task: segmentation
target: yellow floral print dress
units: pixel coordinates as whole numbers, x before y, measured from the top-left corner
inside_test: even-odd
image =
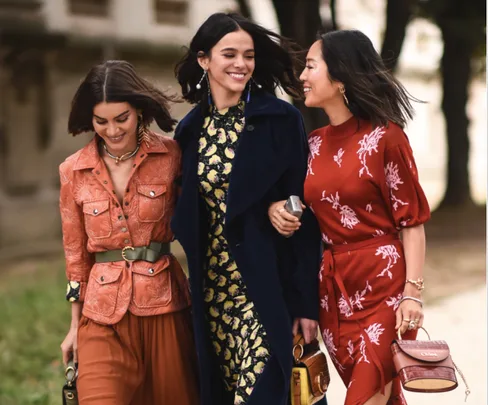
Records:
[[[234,405],[246,403],[270,356],[270,351],[264,328],[259,320],[253,303],[247,296],[247,289],[228,247],[228,243],[223,234],[229,178],[241,131],[244,125],[244,102],[240,102],[237,106],[218,111],[214,108],[209,116],[205,119],[202,134],[199,143],[199,160],[198,171],[200,192],[206,203],[209,226],[208,245],[206,265],[205,298],[210,335],[219,364],[224,384],[231,397]]]

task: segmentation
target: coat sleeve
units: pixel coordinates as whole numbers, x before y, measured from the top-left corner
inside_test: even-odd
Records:
[[[60,167],[60,209],[63,237],[63,245],[65,254],[66,266],[66,273],[68,281],[66,299],[71,302],[78,301],[83,302],[89,275],[92,266],[94,262],[93,255],[88,252],[87,247],[87,243],[88,237],[85,231],[83,214],[82,209],[76,202],[72,190],[72,183],[73,172],[67,163],[63,163]]]
[[[318,284],[318,274],[320,265],[321,245],[320,233],[317,221],[311,210],[307,207],[302,216],[300,229],[287,241],[292,251],[293,258],[289,276],[291,284],[288,288],[287,299],[292,318],[304,318],[317,320],[319,311]],[[293,139],[290,144],[289,157],[290,164],[282,180],[281,188],[286,196],[295,195],[299,196],[302,202],[304,201],[304,185],[307,168],[308,148],[306,133],[301,115],[297,112],[294,118],[289,135]]]

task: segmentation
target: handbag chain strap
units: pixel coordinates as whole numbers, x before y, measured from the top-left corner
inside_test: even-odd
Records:
[[[461,370],[458,367],[453,360],[453,364],[456,370],[460,375],[466,387],[465,394],[465,402],[467,401],[467,397],[469,396],[471,392],[468,385],[465,377]]]

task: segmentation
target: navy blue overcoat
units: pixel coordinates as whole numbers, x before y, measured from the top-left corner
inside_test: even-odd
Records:
[[[281,236],[272,228],[267,212],[270,203],[296,194],[303,200],[303,186],[307,168],[308,145],[301,115],[294,106],[262,91],[254,94],[245,109],[245,126],[241,134],[230,177],[224,231],[234,258],[267,333],[272,355],[251,396],[247,405],[287,405],[292,363],[292,321],[296,316],[318,320],[318,275],[320,260],[320,232],[316,221],[309,209],[305,210],[300,230],[288,239]],[[199,193],[197,173],[198,155],[197,149],[204,118],[202,109],[198,104],[177,126],[175,137],[182,150],[181,192],[172,222],[172,228],[187,256],[193,305],[193,318],[201,384],[202,405],[228,405],[222,397],[223,388],[208,335],[203,295],[204,263],[208,237],[207,215],[204,202]]]

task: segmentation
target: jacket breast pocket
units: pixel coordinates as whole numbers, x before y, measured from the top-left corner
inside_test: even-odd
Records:
[[[133,303],[139,308],[155,308],[168,306],[172,299],[172,290],[171,273],[169,268],[171,260],[170,256],[166,256],[155,263],[143,261],[138,261],[134,262],[132,267],[133,279]]]
[[[112,230],[112,226],[109,207],[110,207],[110,203],[108,199],[102,200],[83,202],[83,208],[86,232],[89,237],[95,239],[107,238],[111,236]]]
[[[116,307],[120,284],[120,276],[125,266],[116,266],[112,264],[96,264],[90,273],[90,278],[85,296],[84,309],[85,309],[95,314],[105,316],[110,316],[114,314]]]
[[[163,184],[140,184],[137,186],[138,198],[138,217],[141,222],[157,222],[163,217],[166,205],[166,193],[167,187]]]

